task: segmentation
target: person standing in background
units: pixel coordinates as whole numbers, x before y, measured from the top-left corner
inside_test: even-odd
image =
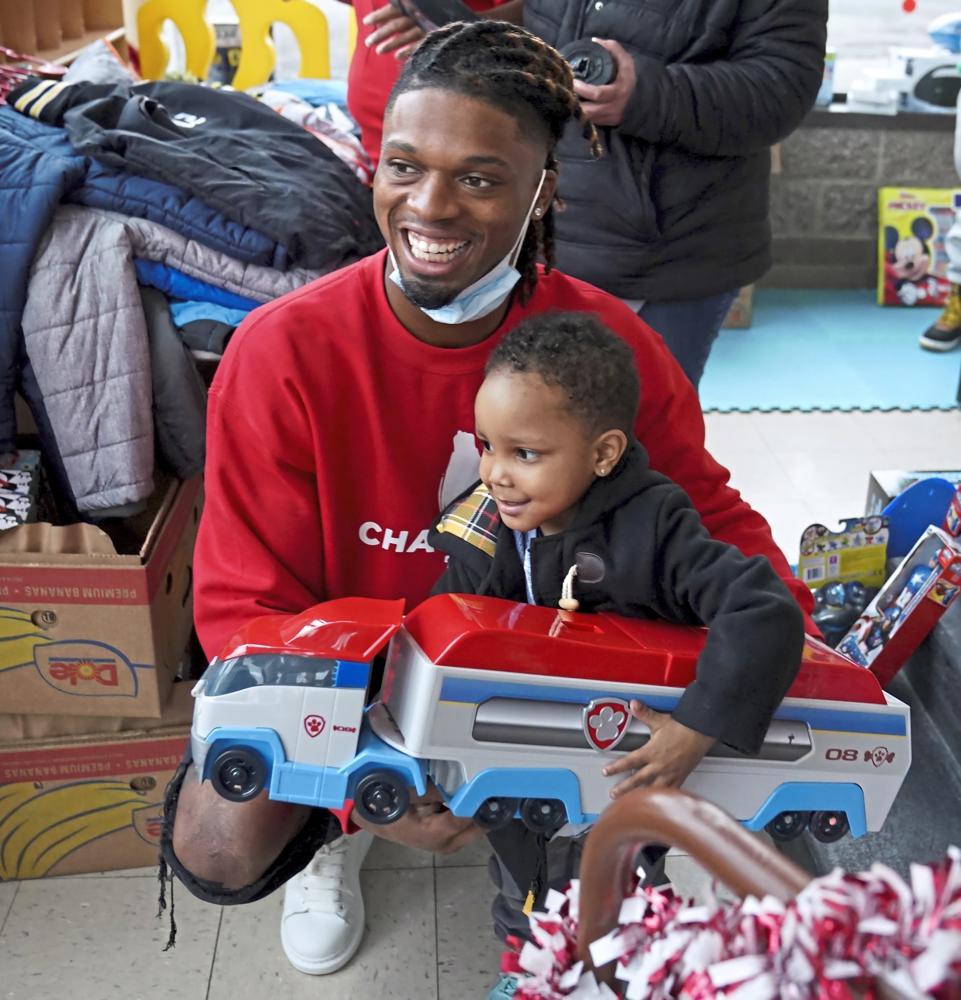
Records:
[[[560,172],[559,197],[566,209],[557,216],[556,251],[559,268],[622,299],[662,336],[696,388],[719,330],[739,288],[760,278],[772,265],[769,208],[770,147],[792,133],[812,107],[823,76],[828,0],[510,0],[484,15],[520,24],[559,50],[576,41],[594,41],[609,52],[617,72],[612,82],[600,86],[577,80],[574,87],[588,117],[598,128],[605,154],[597,161],[584,156],[576,128],[570,129],[558,149]],[[388,6],[368,16],[377,50],[406,54],[424,33]],[[365,133],[377,136],[384,103],[365,79],[364,60],[356,55],[351,67],[352,111],[366,116]],[[354,0],[359,13],[376,0]]]
[[[945,238],[945,249],[948,257],[947,276],[950,283],[949,297],[939,318],[920,336],[919,343],[923,349],[939,352],[949,351],[961,344],[961,210],[956,210],[954,221]],[[961,179],[961,94],[959,94],[958,112],[956,117],[954,151],[955,168]]]
[[[357,23],[357,39],[348,70],[348,109],[361,130],[361,142],[376,167],[380,157],[384,112],[390,92],[398,77],[403,59],[424,35],[423,30],[397,8],[381,0],[340,0],[353,6]],[[471,9],[482,12],[498,7],[505,0],[464,0]],[[510,0],[508,6],[514,6],[518,0]]]
[[[559,50],[577,39],[593,39],[613,57],[617,76],[604,86],[575,81],[575,90],[589,119],[598,127],[606,155],[594,162],[585,159],[570,132],[559,146],[559,194],[567,209],[557,219],[556,250],[559,268],[623,299],[664,339],[693,384],[698,385],[714,341],[737,290],[761,277],[771,266],[768,183],[771,146],[791,134],[812,107],[822,79],[828,0],[571,0],[523,0],[523,25]]]

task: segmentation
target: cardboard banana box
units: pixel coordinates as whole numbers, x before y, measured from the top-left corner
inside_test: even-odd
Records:
[[[192,705],[188,683],[176,684],[162,717],[134,731],[55,738],[0,742],[0,881],[148,866],[157,862],[164,790],[183,754],[188,739]]]
[[[159,718],[185,650],[192,625],[192,558],[202,496],[200,477],[186,483],[171,482],[136,531],[140,551],[120,556],[104,531],[84,523],[59,528],[45,523],[23,525],[0,533],[0,706],[5,713],[142,718]]]

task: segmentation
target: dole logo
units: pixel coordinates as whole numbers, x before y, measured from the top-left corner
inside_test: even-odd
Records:
[[[600,751],[608,751],[613,749],[619,744],[626,732],[631,717],[628,703],[622,699],[611,697],[592,700],[584,709],[582,719],[583,731],[591,747]]]
[[[156,803],[133,810],[132,816],[132,825],[134,830],[141,839],[155,846],[159,845],[163,826],[162,804]]]
[[[304,727],[309,737],[314,738],[321,734],[325,728],[326,722],[323,716],[313,714],[304,718]]]
[[[39,645],[34,649],[34,659],[37,670],[45,681],[64,693],[87,696],[134,696],[137,692],[137,679],[133,667],[120,651],[102,643],[65,641]]]

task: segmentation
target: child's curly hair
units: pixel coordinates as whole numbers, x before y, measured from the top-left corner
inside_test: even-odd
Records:
[[[640,397],[640,382],[633,353],[623,340],[608,329],[593,314],[570,312],[549,312],[527,318],[500,341],[489,356],[484,374],[503,371],[538,375],[549,385],[559,387],[568,398],[571,411],[586,422],[592,434],[614,428],[621,429],[631,440]]]

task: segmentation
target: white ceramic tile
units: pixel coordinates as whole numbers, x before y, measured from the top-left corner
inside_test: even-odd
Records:
[[[881,442],[876,440],[873,427],[863,421],[863,414],[851,412],[821,412],[799,413],[801,412],[756,414],[756,425],[760,435],[775,454],[780,455],[782,451],[809,450],[813,453],[842,452],[878,448]]]
[[[434,855],[434,862],[436,868],[464,867],[486,867],[492,850],[485,836],[468,844],[458,852],[448,855]]]
[[[496,892],[484,868],[442,868],[436,871],[438,988],[438,1000],[482,1000],[497,980],[503,946],[493,933],[490,906]]]
[[[6,1000],[100,1000],[116,996],[131,1000],[202,1000],[206,995],[221,909],[199,901],[182,891],[176,893],[176,915],[179,931],[176,947],[164,953],[168,921],[157,918],[156,880],[148,878],[59,878],[21,883],[0,938],[0,995]]]
[[[710,877],[694,858],[687,856],[673,856],[669,855],[666,862],[666,872],[674,887],[676,893],[686,899],[694,899],[697,903],[704,899],[711,881]]]
[[[157,864],[146,867],[87,873],[68,877],[79,878],[111,878],[152,877],[156,878],[158,870]]]
[[[431,868],[433,864],[433,855],[429,852],[408,847],[375,837],[364,863],[363,869],[372,871],[381,870]]]
[[[210,985],[209,1000],[264,1000],[264,996],[291,1000],[345,997],[409,1000],[435,999],[437,990],[436,939],[433,868],[362,872],[361,880],[366,910],[366,936],[357,955],[344,969],[324,977],[306,976],[291,967],[282,951],[279,935],[283,896],[280,890],[261,902],[225,908]]]
[[[767,442],[761,434],[754,414],[732,413],[712,413],[705,415],[706,439],[708,450],[723,464],[728,465],[727,456],[732,453],[769,450]]]
[[[953,445],[954,454],[961,452],[961,410],[947,411],[932,411],[901,413],[879,412],[861,414],[863,425],[870,427],[882,450],[899,451],[910,455],[911,449],[935,443],[940,447],[949,448]]]
[[[0,934],[2,932],[7,916],[18,890],[20,882],[6,882],[0,884]]]

